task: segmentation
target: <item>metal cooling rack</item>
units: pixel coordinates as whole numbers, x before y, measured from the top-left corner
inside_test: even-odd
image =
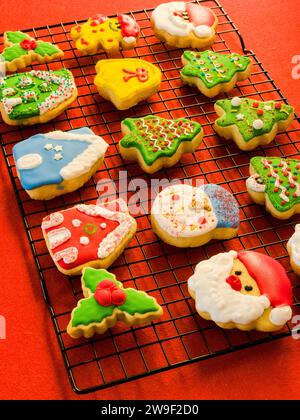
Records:
[[[105,53],[92,56],[82,56],[74,48],[69,36],[70,28],[80,21],[35,28],[24,31],[40,39],[53,42],[66,52],[64,59],[47,65],[32,66],[42,69],[54,69],[64,66],[73,72],[79,92],[78,99],[61,116],[46,124],[32,127],[15,127],[0,123],[2,149],[19,205],[38,271],[45,300],[48,306],[67,372],[74,392],[87,393],[201,360],[289,335],[291,331],[289,324],[280,333],[270,334],[234,330],[226,331],[200,318],[187,291],[186,281],[199,261],[226,250],[246,248],[266,253],[278,259],[289,271],[294,293],[294,313],[299,312],[300,283],[290,269],[285,244],[300,216],[284,221],[275,220],[261,207],[252,203],[246,191],[245,184],[250,156],[259,155],[272,155],[290,157],[297,155],[300,138],[300,120],[296,119],[288,131],[279,135],[270,145],[250,153],[242,152],[231,142],[225,142],[215,134],[212,125],[216,117],[213,107],[214,99],[205,98],[196,89],[182,85],[179,74],[182,50],[169,47],[157,40],[150,26],[150,8],[130,13],[141,25],[142,35],[136,48],[122,53],[122,57],[141,57],[156,64],[163,71],[163,81],[159,93],[125,113],[116,110],[111,103],[100,98],[93,83],[96,61],[106,57]],[[126,117],[143,116],[152,113],[168,118],[187,117],[203,124],[206,136],[196,153],[185,155],[175,167],[158,172],[154,177],[172,179],[194,179],[202,177],[205,181],[220,184],[233,193],[240,207],[241,223],[238,237],[231,240],[215,241],[196,249],[177,249],[161,242],[151,230],[148,214],[137,216],[138,230],[135,237],[123,254],[110,268],[124,284],[146,291],[157,298],[164,309],[163,319],[147,326],[128,328],[119,325],[106,333],[90,339],[73,340],[65,333],[71,311],[82,296],[79,278],[68,278],[57,271],[47,251],[40,228],[41,219],[47,214],[82,202],[96,203],[103,178],[117,180],[119,171],[127,169],[130,180],[141,176],[149,184],[151,179],[134,163],[125,163],[118,152],[117,144],[121,137],[120,121]],[[38,132],[73,129],[82,126],[89,126],[110,144],[103,166],[87,184],[76,192],[45,202],[31,200],[19,183],[12,155],[12,148],[15,143]],[[247,49],[239,32],[217,0],[200,2],[212,8],[219,18],[218,35],[212,49],[219,52],[243,52],[253,59],[254,68],[250,79],[238,84],[229,96],[247,96],[261,100],[286,100],[255,54]],[[145,209],[149,206],[148,188],[139,190],[140,200]]]

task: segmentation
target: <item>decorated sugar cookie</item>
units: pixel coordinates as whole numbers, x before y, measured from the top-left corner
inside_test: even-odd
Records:
[[[124,200],[117,200],[101,205],[88,205],[80,204],[68,209],[53,213],[44,218],[41,226],[46,243],[51,256],[59,271],[68,275],[77,275],[81,273],[83,268],[87,266],[97,268],[108,268],[123,251],[134,235],[136,230],[136,222],[130,215]]]
[[[115,275],[103,269],[94,269],[86,266],[83,271],[81,282],[84,296],[84,299],[79,300],[76,308],[72,311],[70,323],[67,328],[67,333],[73,338],[78,338],[82,336],[89,338],[95,334],[103,334],[108,328],[112,328],[119,320],[129,326],[146,324],[162,316],[163,310],[154,297],[149,296],[147,293],[130,288],[124,288],[121,282],[116,279]]]
[[[239,208],[233,196],[226,189],[214,184],[208,184],[196,188],[186,184],[177,184],[165,188],[157,195],[154,201],[151,212],[151,221],[154,232],[166,243],[179,247],[194,247],[202,245],[213,239],[229,239],[236,236],[239,225]]]
[[[300,224],[295,225],[295,231],[294,233],[288,241],[287,244],[287,248],[290,258],[290,262],[293,270],[299,277],[300,275]]]
[[[254,329],[266,332],[276,331],[282,328],[286,322],[292,318],[292,288],[288,277],[282,265],[267,255],[251,251],[230,251],[215,255],[209,259],[200,262],[196,267],[194,275],[188,279],[188,289],[190,294],[195,301],[196,309],[200,316],[207,320],[213,320],[219,327],[227,329],[237,328],[246,331]]]
[[[0,78],[0,109],[3,120],[10,125],[29,125],[47,122],[62,113],[77,97],[77,90],[72,73],[68,70],[64,69],[50,71],[33,70],[25,73],[18,73]]]
[[[175,2],[163,3],[156,7],[153,12],[151,17],[152,27],[158,38],[164,41],[169,45],[180,48],[186,48],[190,47],[199,49],[203,49],[212,45],[215,39],[216,30],[218,23],[217,17],[212,10],[199,4],[180,2]]]
[[[138,118],[128,118],[122,121],[122,132],[124,136],[119,145],[120,152],[124,159],[132,160],[136,160],[144,171],[148,173],[153,173],[164,167],[169,167],[175,165],[184,153],[192,152],[197,149],[200,144],[203,137],[203,130],[200,124],[184,118],[172,120],[169,120],[155,116],[149,114],[149,116]]]
[[[251,75],[252,63],[250,58],[236,53],[226,54],[217,53],[210,50],[206,51],[202,52],[185,51],[182,56],[182,62],[184,66],[181,72],[181,79],[186,83],[190,85],[195,85],[201,93],[208,97],[213,97],[217,95],[221,92],[228,92],[233,89],[237,82],[238,81],[246,80]]]
[[[98,61],[96,68],[96,76],[94,82],[101,96],[111,101],[117,109],[124,110],[131,107],[153,95],[158,91],[161,81],[161,71],[155,66],[147,61],[133,58],[126,59],[111,59]]]
[[[4,49],[2,53],[0,53],[0,62],[4,62],[6,70],[12,72],[26,67],[30,65],[34,62],[44,63],[48,63],[56,59],[63,57],[64,53],[56,46],[51,43],[42,41],[31,37],[26,33],[19,31],[8,31],[4,33]]]
[[[99,167],[103,160],[108,145],[101,137],[97,136],[89,128],[86,127],[65,132],[56,131],[45,134],[38,134],[16,144],[13,148],[13,154],[16,166],[17,173],[20,179],[22,185],[31,198],[39,200],[48,200],[57,196],[71,192],[79,188],[90,179]]]
[[[283,103],[272,101],[263,102],[247,98],[235,97],[231,99],[219,100],[215,103],[215,110],[219,117],[215,122],[214,128],[218,134],[226,139],[233,139],[237,145],[242,150],[252,150],[261,145],[265,145],[271,142],[275,137],[278,132],[286,130],[293,120],[294,116],[294,109],[290,106]]]
[[[139,36],[140,30],[139,26],[135,20],[129,16],[123,14],[119,15],[115,18],[110,18],[101,14],[96,15],[96,16],[89,18],[87,22],[76,26],[71,29],[71,36],[75,43],[78,50],[85,54],[95,54],[101,50],[105,51],[109,54],[115,54],[121,49],[127,49],[134,48],[137,42]]]
[[[246,182],[248,192],[253,200],[258,204],[265,205],[267,210],[275,217],[281,219],[287,219],[295,214],[300,213],[300,160],[292,159],[287,159],[276,157],[253,157],[250,161],[250,176]]]

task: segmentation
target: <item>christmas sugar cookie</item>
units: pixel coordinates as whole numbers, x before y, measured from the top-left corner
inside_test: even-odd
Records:
[[[138,118],[128,118],[122,121],[122,132],[124,136],[119,145],[120,152],[124,159],[137,161],[143,170],[148,173],[153,173],[164,167],[169,167],[175,165],[184,153],[192,152],[197,149],[200,144],[203,137],[203,130],[200,124],[184,118],[173,120],[169,120],[155,116],[149,114],[149,116]]]
[[[75,275],[80,274],[83,268],[87,266],[97,268],[108,268],[123,251],[134,235],[136,230],[136,222],[130,215],[124,200],[118,200],[101,205],[88,205],[80,204],[68,209],[53,213],[44,218],[41,226],[46,243],[51,256],[59,271],[68,275]]]
[[[266,332],[276,331],[282,328],[287,321],[291,319],[292,313],[291,307],[292,303],[292,288],[288,277],[282,265],[269,256],[253,251],[231,251],[215,255],[209,259],[200,262],[196,267],[194,275],[188,279],[188,291],[195,301],[196,309],[200,316],[207,320],[213,320],[219,327],[227,329],[236,328],[247,331],[254,329]]]
[[[71,30],[71,38],[75,41],[77,49],[84,54],[95,54],[101,50],[105,51],[109,54],[115,54],[121,49],[130,49],[135,47],[139,36],[140,30],[139,26],[135,20],[129,16],[123,14],[119,15],[115,18],[109,18],[103,14],[99,14],[88,19],[88,21],[83,24],[75,26]]]
[[[199,49],[203,49],[212,45],[215,39],[216,30],[218,23],[218,19],[212,10],[199,4],[180,2],[170,2],[161,4],[152,12],[151,20],[153,29],[158,38],[170,45],[179,48],[185,48],[190,47]]]
[[[217,95],[221,92],[228,92],[233,89],[237,82],[247,79],[251,75],[252,63],[250,58],[235,53],[229,54],[220,54],[210,50],[202,52],[185,51],[182,56],[182,62],[184,66],[181,72],[181,79],[186,83],[190,85],[195,85],[201,93],[208,97],[213,97]]]
[[[197,188],[184,184],[172,185],[162,190],[156,197],[153,204],[151,212],[151,221],[154,232],[166,243],[179,247],[194,247],[202,245],[213,239],[229,239],[236,236],[239,224],[239,211],[238,206],[233,196],[223,188],[214,184],[208,184]]]
[[[153,95],[158,91],[161,81],[161,72],[158,67],[144,60],[127,58],[129,59],[111,59],[98,61],[96,68],[96,76],[94,82],[99,92],[102,97],[111,101],[117,109],[124,110],[131,107]]]
[[[252,150],[260,145],[265,145],[271,142],[275,137],[278,132],[286,130],[291,123],[294,117],[294,109],[290,106],[283,103],[273,101],[263,102],[247,98],[235,97],[231,99],[219,100],[215,103],[215,110],[219,117],[215,122],[214,128],[218,134],[226,139],[233,139],[237,145],[242,150]]]
[[[147,293],[130,288],[124,288],[121,282],[117,281],[115,275],[103,269],[96,269],[85,267],[81,279],[84,298],[79,301],[76,308],[72,311],[70,323],[67,328],[67,333],[73,338],[78,338],[82,336],[89,338],[95,334],[102,334],[108,329],[113,327],[119,320],[129,326],[146,324],[162,316],[163,310],[154,297],[149,296]]]
[[[290,257],[290,261],[293,271],[297,273],[296,274],[300,276],[300,224],[295,225],[295,231],[294,233],[289,240],[287,244],[287,249]]]
[[[8,31],[4,33],[4,49],[0,56],[0,62],[4,62],[6,70],[12,72],[26,67],[30,65],[34,62],[42,63],[48,63],[56,59],[63,57],[64,53],[56,46],[51,43],[38,40],[29,36],[29,35],[20,31]]]
[[[258,204],[265,205],[267,210],[275,217],[281,219],[287,219],[295,214],[300,213],[300,161],[295,159],[287,159],[276,157],[253,157],[250,161],[250,176],[246,182],[247,190],[254,202]]]
[[[68,193],[80,188],[83,184],[89,180],[99,167],[103,160],[108,145],[101,137],[97,136],[89,128],[85,127],[66,132],[56,131],[45,134],[38,134],[33,136],[28,139],[18,143],[13,148],[13,154],[16,166],[17,173],[20,179],[21,184],[31,198],[38,200],[48,200],[60,195]]]
[[[47,122],[62,113],[77,97],[77,89],[71,71],[64,69],[50,71],[33,70],[25,73],[17,73],[6,77],[0,78],[0,109],[3,120],[10,125],[29,125]]]

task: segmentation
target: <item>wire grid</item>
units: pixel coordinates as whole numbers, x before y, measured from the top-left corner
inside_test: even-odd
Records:
[[[163,72],[163,79],[159,93],[128,111],[118,112],[110,102],[101,99],[93,83],[96,61],[106,57],[105,53],[92,56],[82,56],[74,48],[69,35],[71,26],[83,22],[71,22],[31,29],[24,31],[42,40],[53,42],[66,52],[63,60],[47,65],[31,66],[43,69],[55,69],[64,66],[73,72],[79,92],[78,99],[60,116],[47,124],[30,127],[13,127],[0,123],[2,148],[17,197],[39,275],[44,296],[49,309],[71,385],[77,393],[86,393],[225,353],[289,335],[291,331],[289,324],[280,332],[274,334],[233,330],[225,331],[200,318],[187,291],[186,281],[199,261],[230,249],[247,249],[258,250],[278,259],[288,271],[293,285],[294,313],[299,312],[300,288],[296,277],[290,270],[285,244],[300,216],[296,216],[287,221],[276,220],[266,213],[264,208],[252,203],[247,193],[245,185],[250,157],[260,155],[294,157],[298,152],[300,126],[299,119],[295,120],[287,132],[278,135],[270,145],[248,153],[240,151],[233,142],[226,142],[215,134],[212,125],[216,117],[213,106],[215,99],[207,99],[195,89],[182,84],[179,74],[182,50],[169,47],[157,40],[150,26],[151,8],[130,13],[141,26],[142,36],[135,50],[120,53],[124,57],[139,57],[155,63]],[[126,287],[132,286],[145,291],[156,297],[165,310],[162,319],[146,326],[129,328],[121,325],[91,339],[72,340],[66,333],[71,311],[82,296],[79,277],[67,277],[57,271],[45,246],[40,227],[41,220],[46,214],[81,203],[95,203],[103,188],[103,179],[114,180],[116,184],[111,186],[122,197],[120,180],[124,180],[123,170],[127,170],[132,189],[137,185],[136,177],[144,179],[148,186],[128,193],[128,198],[135,193],[139,198],[144,211],[136,217],[138,228],[137,235],[110,269]],[[221,185],[233,193],[240,207],[241,222],[238,237],[230,240],[211,242],[205,246],[193,249],[178,249],[161,242],[152,231],[148,215],[151,204],[148,194],[151,178],[168,179],[203,179],[207,182]],[[12,147],[17,142],[39,132],[73,129],[87,125],[110,144],[104,164],[92,179],[76,192],[45,202],[31,200],[20,185],[12,155]],[[121,137],[120,121],[127,117],[144,116],[153,113],[166,118],[188,117],[203,124],[205,138],[196,153],[184,155],[178,164],[151,177],[142,172],[136,164],[123,162],[116,146]],[[253,60],[254,68],[251,77],[235,87],[230,96],[247,96],[261,100],[286,100],[254,53],[246,49],[243,40],[234,24],[217,0],[200,2],[213,9],[219,20],[218,34],[213,47],[214,51],[227,53],[233,51],[247,54]],[[105,197],[113,196],[111,188]]]

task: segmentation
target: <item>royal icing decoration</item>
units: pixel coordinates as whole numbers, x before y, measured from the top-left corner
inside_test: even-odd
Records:
[[[157,159],[165,156],[168,157],[173,156],[182,142],[188,142],[193,140],[196,135],[200,133],[202,129],[200,124],[184,118],[181,119],[169,120],[156,116],[150,115],[142,118],[128,118],[122,121],[122,123],[130,132],[120,141],[120,145],[124,148],[136,148],[141,154],[147,165],[152,165]]]
[[[140,31],[139,26],[135,20],[129,16],[121,14],[114,18],[109,18],[103,15],[99,14],[89,19],[83,24],[75,26],[71,30],[71,37],[76,43],[76,48],[83,53],[88,54],[94,54],[102,49],[109,53],[117,51],[120,49],[133,48],[136,44]]]
[[[288,241],[287,245],[288,251],[292,261],[297,267],[298,271],[300,267],[300,224],[295,225],[295,231]]]
[[[0,86],[0,100],[4,108],[5,113],[9,116],[9,118],[16,121],[42,115],[56,108],[62,103],[73,96],[77,92],[75,83],[71,71],[64,69],[59,70],[47,71],[33,70],[27,73],[18,73],[2,78],[2,82]],[[41,89],[42,83],[46,83],[48,88],[46,93]],[[14,95],[9,94],[7,98],[7,89],[11,87],[14,91]]]
[[[268,317],[262,324],[261,329],[267,331],[283,325],[291,318],[292,292],[291,285],[283,267],[277,261],[266,255],[251,251],[229,252],[218,254],[207,260],[201,261],[196,267],[194,275],[188,279],[188,288],[195,301],[197,311],[203,314],[207,313],[214,322],[224,324],[232,323],[245,326],[256,327],[255,322],[259,320],[267,309],[269,310]]]
[[[222,109],[222,116],[216,120],[215,124],[220,127],[224,127],[235,126],[246,143],[250,142],[254,138],[271,132],[275,124],[279,122],[288,120],[294,111],[292,107],[283,103],[279,103],[274,101],[263,102],[247,98],[234,98],[232,99],[218,100],[215,105]]]
[[[131,325],[148,322],[162,315],[162,309],[155,299],[142,291],[138,291],[132,288],[124,288],[121,282],[117,280],[113,274],[103,269],[94,269],[89,267],[84,269],[82,277],[82,287],[85,298],[79,301],[76,308],[72,311],[71,320],[66,331],[74,338],[82,336],[89,337],[96,333],[104,333],[108,328],[112,328],[118,320],[122,321]],[[109,319],[109,323],[105,322]]]
[[[264,192],[276,210],[280,212],[285,212],[300,203],[300,161],[295,159],[285,159],[277,157],[252,157],[249,164],[255,173],[246,182],[249,189],[255,192]],[[258,179],[259,187],[252,181]]]
[[[34,39],[24,32],[18,31],[13,32],[9,31],[4,33],[4,45],[5,47],[3,51],[0,55],[0,61],[4,61],[7,70],[12,71],[26,67],[36,61],[43,63],[52,61],[63,56],[63,51],[51,43]]]
[[[127,211],[127,207],[125,203],[120,200],[116,202],[118,210],[111,210],[107,207],[96,205],[87,205],[81,204],[63,211],[47,216],[43,219],[42,226],[43,234],[49,244],[52,241],[48,238],[59,233],[62,228],[69,231],[71,236],[64,235],[65,240],[58,245],[50,248],[54,259],[62,269],[69,270],[83,264],[110,256],[128,234],[133,228],[135,224],[134,220]],[[100,228],[101,223],[105,223],[106,228]],[[63,236],[59,235],[60,239]]]
[[[210,9],[198,4],[179,2],[170,2],[168,3],[164,3],[155,8],[152,14],[152,18],[155,28],[155,29],[164,31],[173,36],[182,37],[186,37],[192,34],[196,37],[202,39],[213,37],[215,34],[215,30],[217,23],[217,19],[214,13]]]
[[[103,158],[107,149],[108,145],[101,137],[95,135],[89,128],[86,127],[65,132],[61,131],[56,131],[45,134],[38,134],[16,144],[13,148],[13,154],[21,183],[24,189],[29,190],[47,185],[57,184],[61,185],[66,180],[70,180],[78,177],[88,172],[99,159]]]
[[[239,224],[239,212],[237,204],[232,195],[222,188],[217,185],[209,184],[196,188],[185,184],[178,184],[167,187],[163,190],[155,198],[151,212],[157,223],[163,231],[176,238],[193,237],[202,235],[212,231],[217,228],[237,228]]]
[[[250,58],[235,53],[229,54],[223,54],[214,52],[210,50],[202,52],[185,51],[182,57],[182,61],[186,63],[181,72],[183,79],[186,77],[194,77],[199,78],[206,88],[211,88],[221,83],[229,82],[237,73],[246,71],[251,62]],[[240,106],[241,102],[241,98],[233,98],[231,104],[235,107]]]

